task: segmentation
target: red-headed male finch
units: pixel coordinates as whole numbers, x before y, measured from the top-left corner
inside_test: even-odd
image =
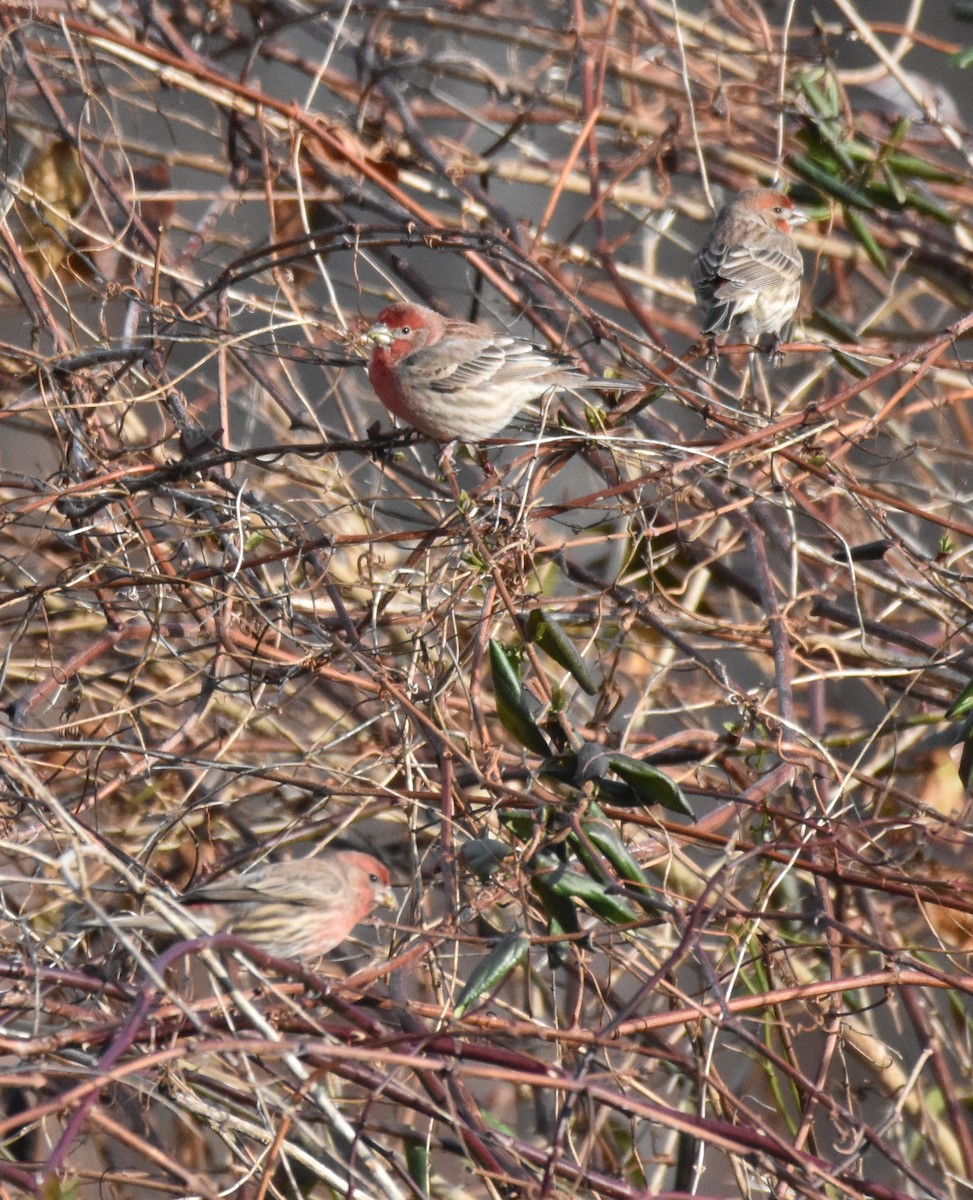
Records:
[[[376,395],[390,412],[423,433],[443,442],[459,440],[473,444],[497,434],[529,403],[539,399],[552,389],[575,390],[586,386],[625,388],[624,382],[587,378],[572,359],[545,351],[529,341],[473,323],[448,318],[418,304],[397,303],[383,309],[365,335],[373,345],[368,367],[369,378]]]
[[[698,252],[691,267],[691,277],[698,304],[704,313],[700,331],[709,338],[728,332],[734,321],[738,321],[742,338],[757,345],[761,334],[772,334],[775,346],[795,314],[799,301],[804,267],[802,256],[791,231],[809,217],[794,206],[791,200],[776,190],[760,188],[741,192],[719,211],[705,243]]]
[[[179,899],[205,933],[227,932],[245,939],[257,948],[276,957],[315,961],[340,943],[377,905],[394,906],[388,869],[374,857],[357,851],[338,851],[311,858],[265,863],[188,891]],[[115,918],[117,925],[157,931],[161,923],[156,916]]]

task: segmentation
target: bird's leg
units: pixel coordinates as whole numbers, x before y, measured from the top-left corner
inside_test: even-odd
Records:
[[[485,475],[490,480],[495,481],[499,479],[498,473],[495,467],[489,458],[486,447],[481,445],[476,445],[476,452],[477,460]]]
[[[766,349],[767,360],[770,366],[776,369],[780,366],[783,361],[783,354],[780,348],[781,344],[781,336],[777,333],[773,333],[771,337],[770,341]]]
[[[707,337],[705,342],[706,354],[706,369],[708,378],[712,381],[714,379],[719,363],[720,352],[715,333]]]

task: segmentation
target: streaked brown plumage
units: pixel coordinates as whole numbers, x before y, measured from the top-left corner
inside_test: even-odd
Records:
[[[691,277],[697,301],[703,313],[701,332],[710,337],[728,332],[734,321],[738,321],[743,339],[756,343],[765,332],[780,338],[799,307],[803,260],[791,231],[809,218],[781,193],[771,189],[754,189],[742,192],[721,209],[706,240],[692,263]]]
[[[394,905],[388,869],[374,857],[357,851],[337,851],[317,857],[278,862],[269,862],[191,890],[181,897],[181,903],[205,933],[228,932],[244,938],[259,949],[277,957],[314,961],[339,944],[377,905]],[[114,918],[113,925],[138,928],[144,932],[171,931],[158,915]]]
[[[572,359],[545,351],[526,340],[476,324],[448,318],[417,304],[397,303],[382,310],[365,336],[374,344],[367,371],[375,393],[389,411],[423,433],[446,443],[455,439],[474,443],[497,434],[521,409],[553,388],[623,386],[618,382],[587,378]]]

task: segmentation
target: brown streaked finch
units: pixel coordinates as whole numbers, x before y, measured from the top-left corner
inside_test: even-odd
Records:
[[[368,366],[369,379],[377,396],[390,412],[423,433],[443,442],[460,441],[475,443],[498,434],[526,405],[554,389],[576,389],[584,387],[626,387],[621,381],[587,378],[571,358],[550,353],[524,339],[492,330],[485,326],[448,318],[418,304],[397,303],[383,309],[365,335],[374,344]]]
[[[254,947],[276,957],[315,961],[340,943],[377,905],[394,906],[389,873],[383,864],[370,855],[355,851],[337,851],[318,857],[266,863],[188,891],[179,900],[205,933],[229,932],[250,942]],[[162,924],[157,916],[115,918],[114,924],[156,931]]]
[[[757,345],[762,334],[772,334],[775,347],[798,308],[804,267],[801,253],[791,231],[809,218],[806,213],[795,207],[790,199],[778,191],[762,188],[743,191],[721,208],[707,238],[692,263],[691,278],[697,301],[703,313],[701,332],[710,339],[729,330],[734,321],[738,321],[742,338]]]

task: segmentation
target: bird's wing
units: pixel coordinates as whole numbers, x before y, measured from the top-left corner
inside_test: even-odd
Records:
[[[692,262],[690,272],[691,282],[698,299],[702,304],[710,300],[719,281],[721,265],[726,255],[727,247],[721,242],[710,239],[698,251]]]
[[[316,894],[309,891],[307,870],[299,863],[273,863],[244,872],[235,878],[219,881],[211,885],[205,885],[187,894],[186,899],[193,903],[244,904],[262,900],[272,899],[293,904],[319,903],[327,880],[315,877]],[[286,868],[295,867],[293,871]]]
[[[418,387],[441,391],[452,391],[469,386],[490,382],[502,367],[504,360],[503,351],[494,339],[458,335],[447,337],[406,356],[398,362],[397,369],[401,381],[409,387]]]
[[[211,903],[228,904],[252,902],[259,898],[259,892],[252,887],[248,887],[238,879],[227,879],[200,886],[184,894],[183,900],[190,905]]]
[[[803,261],[799,252],[789,237],[773,231],[763,230],[764,236],[747,244],[724,246],[712,274],[719,281],[713,293],[717,298],[728,299],[738,294],[772,288],[782,283],[799,280],[803,274]]]
[[[577,373],[572,363],[549,354],[524,339],[499,334],[494,336],[475,337],[459,335],[447,337],[400,361],[399,374],[409,387],[424,387],[434,391],[450,393],[481,389],[495,383],[505,384],[540,379],[549,374],[553,385],[562,376],[566,379]]]

